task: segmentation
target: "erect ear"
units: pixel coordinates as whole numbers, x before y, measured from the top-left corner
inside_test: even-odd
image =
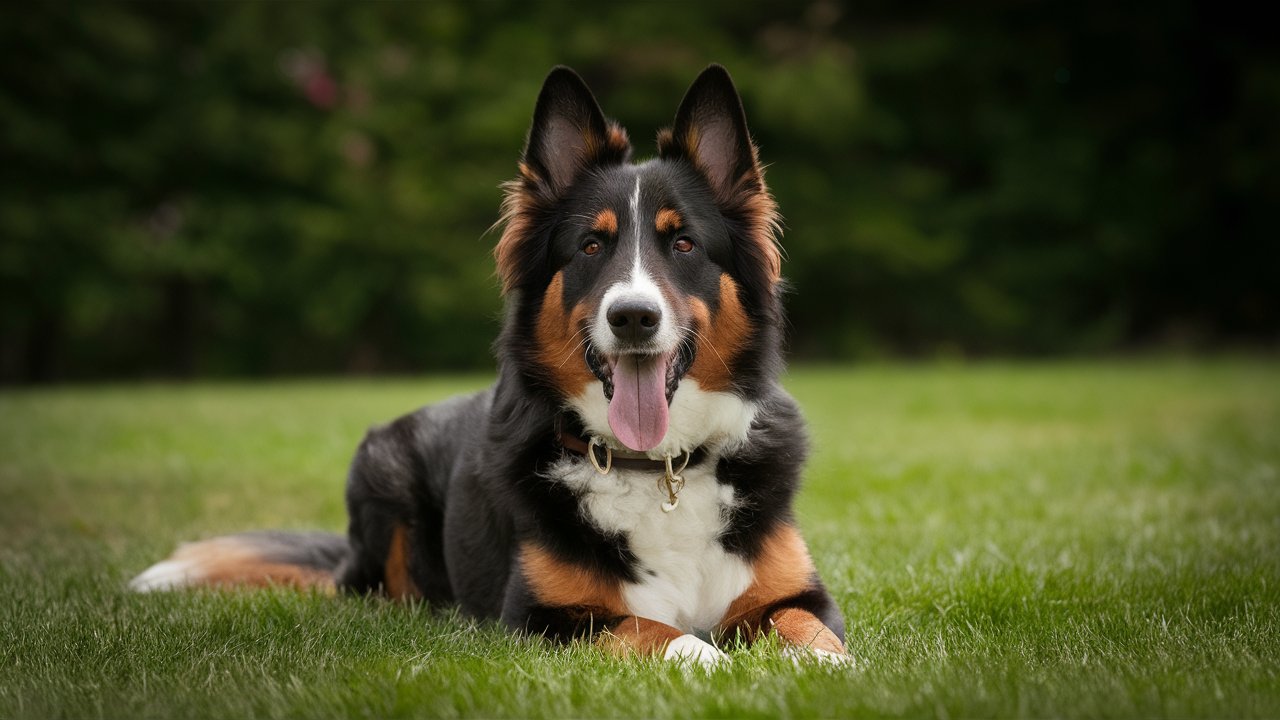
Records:
[[[582,79],[572,69],[558,65],[548,74],[538,98],[523,157],[525,164],[557,195],[569,187],[582,171],[594,165],[625,162],[630,152],[630,145],[625,132],[621,127],[606,120],[596,100]]]
[[[698,76],[685,95],[678,109],[673,127],[659,136],[659,153],[661,157],[684,157],[693,163],[707,179],[718,197],[724,198],[732,194],[744,180],[751,182],[760,176],[755,149],[750,139],[742,103],[730,76],[723,66],[712,64]]]
[[[631,148],[625,131],[619,126],[606,120],[590,91],[578,75],[566,67],[558,66],[548,74],[537,101],[533,120],[519,167],[519,176],[505,184],[501,218],[495,225],[504,225],[503,233],[493,251],[504,293],[518,287],[542,263],[545,245],[536,241],[562,195],[584,171],[598,165],[623,163],[629,158]]]
[[[741,100],[728,73],[722,66],[712,64],[696,78],[679,106],[673,127],[658,134],[659,157],[689,162],[708,180],[719,207],[738,242],[741,277],[758,278],[760,288],[775,289],[781,277],[781,251],[778,243],[781,233],[781,222],[776,205],[766,185],[755,147],[750,137]]]

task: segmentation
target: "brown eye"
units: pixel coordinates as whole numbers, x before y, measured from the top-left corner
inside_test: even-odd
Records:
[[[587,255],[593,255],[599,252],[601,246],[599,242],[593,240],[589,240],[582,245],[582,252]]]
[[[683,253],[687,253],[692,251],[694,247],[694,242],[689,238],[681,235],[674,243],[674,249],[679,252]]]

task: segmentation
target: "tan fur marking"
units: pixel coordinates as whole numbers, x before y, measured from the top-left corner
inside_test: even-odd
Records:
[[[231,538],[221,538],[213,540],[183,545],[169,559],[190,564],[195,570],[191,584],[221,587],[260,587],[281,586],[301,589],[314,588],[327,593],[336,593],[336,586],[331,572],[302,566],[271,562],[263,559],[253,547]]]
[[[653,620],[636,616],[628,616],[598,636],[595,643],[607,652],[617,656],[626,656],[630,655],[651,656],[663,654],[670,642],[683,635],[681,631],[669,625]]]
[[[698,336],[696,357],[688,375],[697,380],[701,388],[708,391],[724,391],[730,389],[732,381],[731,365],[743,348],[751,331],[751,324],[739,299],[737,285],[728,274],[722,274],[720,280],[720,306],[715,318],[711,317],[707,305],[695,297],[690,303]]]
[[[582,349],[579,343],[584,338],[580,331],[589,313],[588,308],[582,304],[575,306],[566,318],[563,306],[563,273],[556,273],[545,292],[536,330],[537,354],[538,359],[556,386],[562,389],[566,397],[577,395],[587,383],[593,381],[594,377],[582,359]]]
[[[656,138],[656,144],[659,150],[660,155],[664,155],[675,150],[674,137],[673,129],[669,127],[659,129]]]
[[[530,232],[535,211],[542,201],[535,189],[543,185],[543,179],[526,163],[520,162],[518,166],[519,177],[503,183],[504,198],[501,205],[501,214],[494,226],[503,225],[503,232],[494,250],[497,273],[501,280],[504,293],[511,290],[517,271],[517,250]]]
[[[764,614],[770,605],[808,590],[813,584],[814,567],[806,546],[797,529],[790,525],[781,525],[766,538],[753,565],[753,583],[731,603],[720,625],[721,631],[731,635],[740,631],[747,641],[751,641],[761,632],[767,632]]]
[[[550,178],[543,177],[525,161],[518,165],[519,176],[502,184],[504,194],[500,216],[491,229],[503,226],[502,234],[494,249],[497,273],[501,281],[503,294],[511,291],[521,276],[521,248],[530,238],[531,229],[541,214],[551,211],[562,188],[554,188]],[[626,131],[616,123],[608,122],[603,138],[589,129],[583,129],[583,144],[581,148],[561,148],[562,152],[574,152],[579,172],[596,164],[622,163],[628,160],[631,149]]]
[[[618,230],[618,221],[616,213],[611,209],[605,208],[596,213],[592,227],[593,231],[616,235]]]
[[[683,226],[683,218],[676,210],[668,208],[663,208],[657,211],[655,218],[655,226],[657,231],[662,234],[673,232]]]
[[[758,170],[758,176],[753,180],[747,180],[746,185],[755,189],[742,191],[741,209],[750,220],[748,240],[753,243],[761,261],[768,270],[768,276],[773,284],[781,280],[782,262],[782,253],[778,238],[781,236],[781,219],[776,202],[768,190],[763,178],[763,170]]]
[[[616,153],[627,154],[630,150],[630,145],[628,135],[625,129],[615,123],[610,122],[608,126],[605,147]]]
[[[713,186],[717,203],[723,210],[742,217],[746,223],[745,242],[749,243],[751,252],[767,271],[770,282],[775,283],[781,279],[782,252],[779,242],[782,234],[781,220],[776,203],[765,182],[764,169],[759,163],[758,148],[751,142],[751,169],[729,182]],[[689,159],[708,180],[713,176],[699,161],[697,154],[700,137],[696,125],[690,125],[683,137],[677,138],[671,128],[660,130],[657,139],[660,157],[682,155]]]
[[[769,619],[772,627],[787,644],[809,649],[821,650],[842,655],[846,653],[845,648],[837,636],[814,615],[808,611],[797,608],[787,608],[774,613]]]
[[[384,566],[384,584],[388,597],[395,599],[403,599],[418,598],[422,596],[411,575],[408,565],[409,555],[408,536],[404,525],[397,525],[393,532],[387,557]]]
[[[584,152],[583,162],[589,164],[609,154],[616,155],[620,161],[624,159],[630,154],[630,145],[628,135],[624,128],[610,121],[607,126],[605,136],[602,138],[587,128],[583,129],[582,133]]]
[[[687,129],[683,142],[689,156],[704,175],[711,176],[697,159],[697,151],[700,141],[700,134],[696,125],[690,125]]]
[[[521,549],[521,569],[535,597],[542,603],[549,606],[587,609],[603,618],[623,616],[628,614],[618,583],[604,578],[583,567],[566,562],[555,557],[548,551],[533,544],[524,544]]]
[[[251,560],[230,565],[217,564],[209,568],[209,573],[204,580],[204,584],[219,586],[239,586],[258,587],[281,586],[300,589],[313,588],[332,594],[337,590],[331,573],[314,569],[290,565],[272,563],[259,560]]]

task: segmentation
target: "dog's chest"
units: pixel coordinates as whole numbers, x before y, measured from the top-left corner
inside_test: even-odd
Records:
[[[745,591],[752,578],[751,567],[740,558],[725,551],[719,541],[735,499],[731,486],[718,484],[714,476],[714,462],[709,461],[683,472],[686,482],[674,511],[664,513],[661,507],[667,496],[659,487],[660,473],[615,469],[603,477],[585,463],[567,463],[556,469],[560,479],[580,493],[579,507],[584,517],[602,531],[623,535],[637,561],[638,582],[625,584],[622,593],[632,614],[663,622],[688,632],[707,632],[716,626],[732,601]]]

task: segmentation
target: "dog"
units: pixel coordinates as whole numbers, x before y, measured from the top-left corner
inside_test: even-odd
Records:
[[[191,586],[288,585],[416,599],[555,640],[587,639],[608,652],[711,665],[728,659],[717,644],[748,643],[774,632],[788,654],[847,662],[842,615],[817,573],[791,511],[808,445],[799,406],[782,388],[781,224],[735,86],[725,68],[712,64],[695,79],[679,106],[672,126],[658,134],[657,158],[634,164],[626,130],[606,118],[584,80],[565,66],[552,69],[539,94],[516,178],[505,184],[500,237],[494,253],[505,300],[497,382],[487,390],[429,406],[367,432],[351,465],[346,492],[349,534],[257,532],[187,544],[131,581],[140,592]]]

